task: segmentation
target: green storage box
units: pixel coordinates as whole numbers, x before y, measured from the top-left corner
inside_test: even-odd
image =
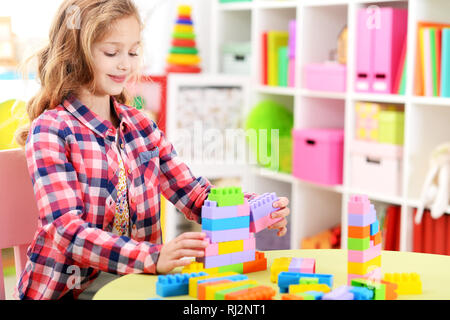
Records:
[[[403,145],[404,141],[404,111],[394,111],[382,110],[379,115],[379,142],[382,143],[399,145]]]

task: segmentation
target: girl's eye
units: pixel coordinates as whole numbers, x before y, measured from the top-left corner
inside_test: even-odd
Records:
[[[117,54],[115,53],[111,53],[105,52],[105,55],[109,57],[113,57]]]
[[[129,53],[129,55],[135,57],[139,56],[139,54],[137,53]]]

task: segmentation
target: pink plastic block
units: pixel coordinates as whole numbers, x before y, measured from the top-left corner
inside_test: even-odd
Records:
[[[337,185],[342,184],[343,178],[343,153],[344,131],[341,129],[308,129],[304,130],[293,130],[294,143],[293,168],[293,175],[298,178],[320,184],[331,185]]]
[[[282,220],[284,218],[279,218],[273,219],[269,216],[271,215],[268,215],[264,217],[259,219],[256,221],[250,221],[250,232],[254,232],[255,233],[260,232],[260,231],[277,222]]]
[[[237,208],[237,216],[249,216],[250,214],[250,206],[247,200],[248,199],[244,199],[244,204],[242,205],[238,205]]]
[[[242,240],[248,239],[250,236],[250,232],[249,228],[242,228],[240,229],[234,229],[222,230],[216,231],[202,230],[202,232],[205,232],[208,238],[210,238],[212,243],[223,242],[227,241]]]
[[[243,250],[246,251],[251,250],[255,250],[256,246],[256,239],[254,237],[250,237],[252,238],[246,239],[244,241],[244,245]]]
[[[406,38],[407,31],[408,9],[401,9],[385,7],[379,9],[379,22],[376,28],[373,29],[374,42],[373,43],[373,73],[374,75],[372,87],[372,91],[376,93],[393,93],[397,69],[400,62],[403,45]]]
[[[255,259],[255,250],[248,250],[246,251],[236,252],[231,254],[231,264],[243,263],[244,262],[254,261]]]
[[[210,239],[209,238],[205,238],[205,241],[209,241],[210,243],[205,249],[205,256],[211,256],[218,255],[219,253],[218,247],[218,243],[211,243]]]
[[[357,226],[362,227],[367,226],[375,222],[376,220],[376,212],[372,204],[371,207],[371,212],[365,215],[357,214],[348,214],[348,226]]]
[[[356,49],[356,60],[355,91],[360,92],[372,92],[372,86],[374,74],[373,73],[373,41],[374,41],[372,29],[368,22],[373,21],[373,17],[371,17],[371,12],[365,8],[358,10],[357,14]]]
[[[317,64],[309,64],[304,66],[304,88],[306,89],[319,91],[338,92],[346,92],[346,86],[347,70],[346,65],[341,64],[332,62],[327,63]]]
[[[294,58],[290,58],[289,61],[288,82],[288,86],[291,87],[295,87],[295,69],[296,59]]]
[[[355,214],[366,214],[370,213],[370,202],[367,196],[365,195],[351,195],[348,204],[348,213]]]
[[[401,195],[402,168],[403,146],[383,144],[354,140],[350,146],[351,160],[351,187],[363,189],[372,192],[397,196]]]
[[[376,245],[378,246],[374,246],[369,249],[363,251],[355,250],[348,250],[348,262],[356,262],[363,263],[371,260],[375,258],[380,255],[381,255],[381,244]]]
[[[368,279],[372,281],[377,281],[377,282],[381,281],[381,267],[379,267],[364,275],[350,274],[347,275],[348,282],[346,283],[349,285],[351,285],[351,280],[356,279],[360,279],[360,278],[364,279]]]
[[[301,258],[292,258],[290,263],[289,265],[288,272],[301,272],[302,262],[303,259]]]
[[[303,258],[302,263],[301,273],[315,273],[315,270],[316,260],[311,258]]]

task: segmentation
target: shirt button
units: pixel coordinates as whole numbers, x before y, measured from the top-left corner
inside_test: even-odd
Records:
[[[137,229],[136,225],[133,225],[132,229],[135,230]]]
[[[131,203],[134,204],[135,203],[135,199],[133,198],[131,198]]]
[[[129,167],[128,172],[128,174],[131,174],[132,171]]]
[[[121,145],[120,145],[123,150],[124,148],[124,144],[122,142]]]

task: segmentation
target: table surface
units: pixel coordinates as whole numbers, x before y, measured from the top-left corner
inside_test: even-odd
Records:
[[[422,282],[422,295],[401,295],[397,299],[406,300],[446,300],[450,299],[450,256],[405,252],[382,251],[382,274],[395,272],[404,273],[417,272]],[[284,257],[299,257],[316,259],[316,273],[334,275],[333,289],[346,284],[347,272],[347,250],[286,250],[264,251],[268,262],[268,270],[246,274],[249,278],[257,281],[261,284],[273,287],[278,292],[274,299],[281,299],[277,284],[270,282],[270,267],[275,258]],[[156,294],[156,275],[142,274],[130,274],[112,281],[100,289],[92,299],[97,300],[145,300],[154,298],[176,300],[195,300],[187,295],[163,298]],[[181,268],[175,268],[172,273],[181,272]]]

